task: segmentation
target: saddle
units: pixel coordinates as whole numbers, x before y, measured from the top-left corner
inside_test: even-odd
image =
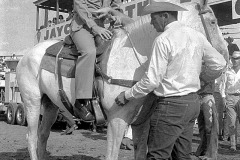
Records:
[[[72,109],[73,107],[70,102],[64,90],[63,89],[62,76],[66,77],[67,78],[75,78],[76,65],[79,54],[77,49],[70,36],[66,36],[64,40],[54,44],[46,49],[46,52],[42,59],[40,67],[43,69],[48,71],[58,76],[59,93],[62,102],[67,109],[73,114],[74,114]],[[93,98],[91,102],[92,106],[93,107],[88,110],[95,112],[94,113],[96,120],[96,125],[101,125],[105,124],[106,120],[102,107],[99,104],[99,95],[97,95],[96,86],[94,82],[93,87]],[[111,41],[103,40],[99,37],[96,37],[95,42],[96,40],[97,52],[97,59],[96,63],[100,61],[103,53],[109,45],[110,45]]]

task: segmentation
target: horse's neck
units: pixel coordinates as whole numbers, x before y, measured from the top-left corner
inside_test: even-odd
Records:
[[[197,3],[190,2],[188,3],[183,3],[183,6],[189,10],[189,11],[185,12],[187,11],[179,12],[178,17],[178,19],[179,21],[187,26],[192,28],[203,33],[204,33],[203,26],[202,26],[199,14],[199,12],[196,8]]]
[[[143,18],[129,25],[127,25],[125,29],[118,30],[113,40],[110,52],[106,52],[102,62],[101,67],[106,74],[115,78],[131,80],[139,80],[142,76],[146,69],[148,61],[151,51],[151,47],[154,40],[157,34],[153,27],[149,24],[150,18],[148,17],[141,17]]]

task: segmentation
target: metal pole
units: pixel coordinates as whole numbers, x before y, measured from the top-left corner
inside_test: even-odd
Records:
[[[36,18],[36,32],[39,28],[39,7],[37,5]]]
[[[44,26],[47,27],[48,25],[48,9],[45,9],[45,13]]]
[[[57,0],[56,3],[56,12],[57,24],[59,24],[59,0]]]

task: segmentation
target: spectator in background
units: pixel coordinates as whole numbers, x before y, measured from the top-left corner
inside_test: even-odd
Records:
[[[229,37],[225,39],[227,41],[228,45],[229,56],[233,56],[232,55],[234,51],[239,51],[239,46],[238,48],[237,44],[233,43],[234,39],[231,37]]]
[[[48,22],[47,27],[51,27],[52,23],[51,19],[50,21],[49,19]]]
[[[233,65],[229,67],[224,75],[223,80],[220,84],[220,89],[224,104],[226,105],[227,116],[229,129],[230,141],[230,145],[231,145],[230,149],[236,151],[236,145],[237,141],[236,137],[237,133],[236,129],[237,119],[239,119],[240,115],[240,103],[239,99],[240,93],[240,51],[234,51],[231,57],[232,64]]]
[[[17,59],[16,55],[13,53],[11,58],[13,59]]]
[[[72,19],[73,17],[73,13],[72,9],[68,9],[68,14],[69,14],[67,18],[66,17],[66,21],[68,21]]]
[[[59,15],[59,23],[61,23],[65,22],[63,15]]]
[[[52,21],[52,25],[56,25],[57,23],[57,18],[55,16]]]

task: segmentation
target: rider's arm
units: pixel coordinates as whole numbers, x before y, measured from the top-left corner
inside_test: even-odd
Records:
[[[115,18],[117,22],[118,23],[124,26],[133,22],[134,22],[134,20],[128,16],[123,13],[122,13],[119,11],[112,8],[109,9],[109,14],[110,14],[115,17],[117,18]]]
[[[83,22],[90,28],[92,28],[92,27],[97,25],[93,19],[93,17],[92,13],[88,10],[88,6],[86,4],[83,0],[74,0],[74,9],[77,13]]]

